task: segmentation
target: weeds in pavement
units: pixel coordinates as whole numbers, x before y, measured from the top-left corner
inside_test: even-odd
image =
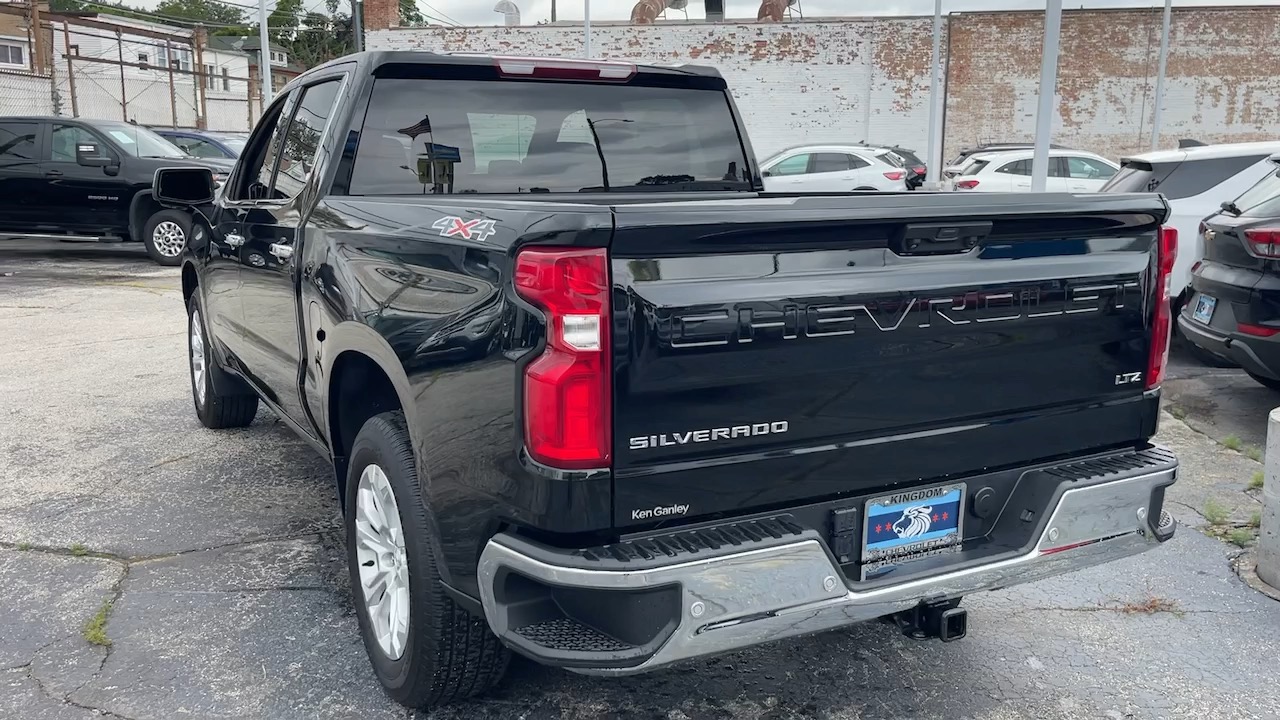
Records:
[[[1255,471],[1253,474],[1248,484],[1248,489],[1259,489],[1263,487],[1264,483],[1264,475],[1263,471]]]
[[[1238,436],[1230,435],[1221,440],[1222,445],[1232,450],[1239,451],[1243,445],[1242,441]]]
[[[1244,453],[1247,457],[1256,462],[1261,462],[1263,455],[1262,450],[1253,446],[1249,446],[1244,451]]]
[[[1248,526],[1254,528],[1260,527],[1261,521],[1261,511],[1255,512],[1249,517]]]
[[[70,554],[77,557],[81,557],[87,555],[89,551],[87,547],[80,543],[75,543],[69,547]]]
[[[27,551],[33,548],[30,542],[23,541],[25,542],[20,542],[17,546],[18,551]]]
[[[1171,415],[1180,420],[1185,420],[1187,413],[1185,409],[1175,405],[1171,405],[1166,409]]]
[[[1251,529],[1245,528],[1232,529],[1228,536],[1228,540],[1232,543],[1242,548],[1246,547],[1254,540],[1254,533]]]
[[[1174,600],[1151,595],[1145,601],[1124,603],[1115,609],[1126,614],[1144,614],[1169,613],[1181,617],[1183,613]]]
[[[104,602],[94,617],[89,620],[82,629],[82,635],[86,641],[94,645],[109,647],[112,642],[105,632],[110,612],[112,608],[112,601],[108,600]]]
[[[1227,522],[1229,515],[1229,509],[1217,501],[1211,498],[1206,501],[1202,513],[1206,520],[1212,525],[1221,525]]]

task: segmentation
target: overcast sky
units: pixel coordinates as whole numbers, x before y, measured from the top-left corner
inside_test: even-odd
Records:
[[[865,3],[859,8],[850,8],[857,0],[798,0],[805,17],[865,15],[928,15],[933,13],[933,0],[891,0],[882,4]],[[444,20],[466,25],[501,24],[502,16],[491,10],[498,0],[418,0],[418,6],[425,13]],[[943,0],[943,12],[1007,9],[1026,9],[1043,8],[1045,3],[1032,0]],[[627,21],[635,0],[591,0],[592,20]],[[1150,7],[1163,5],[1163,0],[1138,1],[1132,0],[1064,0],[1064,8],[1095,7]],[[513,0],[521,11],[524,25],[550,19],[551,0]],[[760,4],[759,0],[725,0],[726,17],[754,19]],[[583,0],[557,0],[557,15],[560,20],[581,20],[583,13]],[[1229,5],[1276,4],[1247,0],[1198,0],[1187,2],[1175,1],[1175,5]],[[688,0],[688,16],[692,19],[703,18],[704,0]],[[683,18],[685,13],[668,10],[668,17]]]

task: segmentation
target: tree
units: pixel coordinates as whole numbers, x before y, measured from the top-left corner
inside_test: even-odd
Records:
[[[293,39],[287,46],[292,58],[304,67],[311,67],[354,51],[354,40],[351,18],[349,14],[338,11],[338,0],[326,0],[327,13],[309,12],[302,17],[300,25]]]
[[[244,11],[237,7],[210,0],[163,0],[156,6],[155,13],[171,18],[180,18],[189,19],[196,23],[204,23],[216,27],[226,25],[245,25]]]
[[[414,26],[426,24],[426,20],[422,12],[417,6],[416,0],[399,0],[399,18],[401,26]]]

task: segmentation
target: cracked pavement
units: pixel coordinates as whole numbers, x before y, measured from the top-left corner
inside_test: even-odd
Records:
[[[1151,553],[1072,575],[969,598],[970,637],[956,643],[910,641],[888,625],[872,624],[766,646],[633,679],[587,678],[518,661],[493,695],[426,714],[407,711],[385,698],[369,669],[350,604],[337,506],[326,465],[265,410],[248,429],[217,433],[203,429],[192,413],[185,357],[185,322],[176,270],[153,267],[136,246],[0,240],[0,488],[0,713],[0,718],[409,718],[730,718],[779,720],[786,718],[1125,718],[1276,717],[1274,639],[1280,632],[1280,604],[1250,589],[1231,568],[1240,549],[1198,531],[1209,498],[1226,506],[1232,523],[1244,524],[1260,502],[1246,485],[1259,464],[1192,429],[1208,421],[1187,404],[1190,426],[1166,415],[1160,439],[1177,450],[1184,465],[1167,507],[1184,525],[1175,540]],[[1253,407],[1263,389],[1213,374],[1212,401],[1221,408]],[[109,601],[108,648],[90,644],[82,637],[83,626]],[[1186,398],[1189,377],[1205,377],[1186,363],[1172,373]],[[1241,421],[1265,424],[1265,414]]]

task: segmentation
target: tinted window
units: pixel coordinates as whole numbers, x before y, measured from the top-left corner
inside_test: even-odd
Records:
[[[1068,157],[1067,161],[1069,177],[1077,179],[1100,179],[1109,178],[1115,174],[1115,170],[1104,163],[1090,158]]]
[[[36,140],[38,129],[38,125],[34,123],[16,123],[6,122],[0,124],[0,165],[14,165],[30,163],[36,161]]]
[[[89,131],[77,126],[54,124],[52,132],[50,152],[48,159],[53,162],[61,162],[76,163],[76,144],[87,143],[99,146],[101,152],[110,152],[103,145],[102,140]]]
[[[1235,202],[1236,206],[1242,211],[1242,215],[1253,217],[1265,217],[1280,216],[1280,167],[1274,172],[1268,173],[1252,187],[1240,196]]]
[[[810,154],[801,154],[789,158],[778,163],[769,171],[771,175],[777,176],[806,174],[808,170]]]
[[[337,103],[337,94],[341,84],[337,79],[306,88],[287,133],[277,170],[272,196],[276,198],[292,198],[300,192],[315,164],[327,121]]]
[[[1020,160],[1007,163],[996,170],[999,173],[1025,176],[1030,175],[1030,160]]]
[[[360,195],[380,194],[562,192],[652,189],[686,190],[692,187],[750,190],[749,169],[725,95],[719,90],[555,82],[509,82],[384,78],[375,83],[353,166],[350,193]]]
[[[850,167],[854,169],[869,167],[870,163],[861,157],[850,155],[848,159]]]
[[[1153,164],[1137,161],[1123,163],[1122,168],[1102,190],[1109,192],[1158,192],[1170,199],[1180,199],[1202,194],[1263,159],[1266,155],[1250,155],[1250,156],[1193,160],[1171,163],[1159,163]]]
[[[245,168],[245,178],[253,177],[243,191],[236,194],[236,198],[254,200],[267,198],[272,182],[272,177],[281,148],[284,142],[288,119],[281,116],[291,100],[286,96],[280,99],[274,107],[274,116],[260,123],[260,131],[271,133],[264,146],[256,148],[255,156]]]
[[[814,156],[813,169],[813,173],[835,172],[846,171],[850,169],[849,156],[844,154],[830,153],[818,153]]]
[[[891,151],[876,155],[879,159],[895,167],[901,168],[905,166],[905,161],[903,157]]]
[[[171,138],[171,141],[181,149],[192,156],[199,157],[222,158],[227,156],[218,147],[204,140],[195,138],[183,137],[178,138]]]

